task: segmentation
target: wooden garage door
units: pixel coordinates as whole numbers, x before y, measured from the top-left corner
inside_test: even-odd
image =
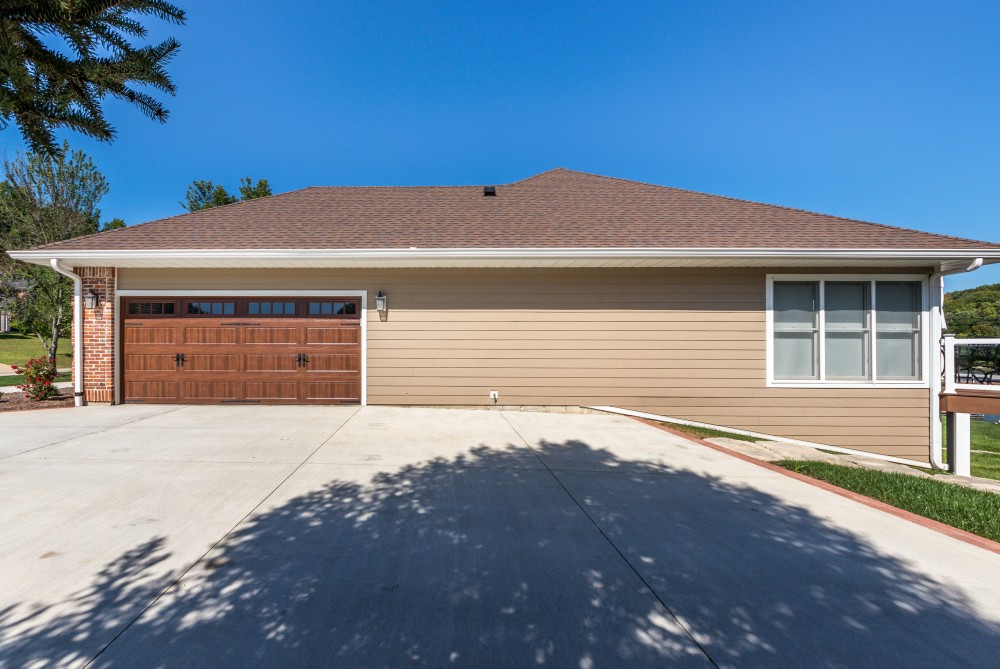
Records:
[[[358,298],[198,298],[130,298],[124,303],[122,319],[122,385],[124,402],[179,403],[343,404],[361,402],[361,349],[360,304]]]

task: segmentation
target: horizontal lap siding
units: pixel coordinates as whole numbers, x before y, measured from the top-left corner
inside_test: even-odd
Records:
[[[488,405],[490,389],[500,390],[501,403],[512,405],[610,405],[828,444],[926,460],[928,437],[928,391],[919,389],[785,389],[765,387],[765,270],[665,270],[661,269],[495,270],[121,270],[120,289],[367,289],[371,298],[381,289],[389,298],[389,318],[383,323],[372,307],[368,319],[368,399],[371,404]]]

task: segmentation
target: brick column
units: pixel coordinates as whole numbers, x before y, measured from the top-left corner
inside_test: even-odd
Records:
[[[115,322],[114,311],[116,296],[116,268],[100,267],[82,267],[75,270],[82,278],[84,298],[94,289],[100,297],[100,306],[94,309],[84,308],[83,325],[83,368],[85,399],[86,403],[110,403],[114,401],[115,390],[114,343]]]

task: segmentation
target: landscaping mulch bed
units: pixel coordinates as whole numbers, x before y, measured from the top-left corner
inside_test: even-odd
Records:
[[[62,393],[58,396],[42,401],[33,401],[26,399],[23,393],[19,392],[13,393],[0,393],[0,412],[72,407],[74,404],[74,399],[71,393]]]

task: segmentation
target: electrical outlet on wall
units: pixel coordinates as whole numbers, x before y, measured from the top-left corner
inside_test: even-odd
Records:
[[[497,390],[491,390],[489,394],[490,399],[496,404],[498,402],[499,396],[499,391]]]

